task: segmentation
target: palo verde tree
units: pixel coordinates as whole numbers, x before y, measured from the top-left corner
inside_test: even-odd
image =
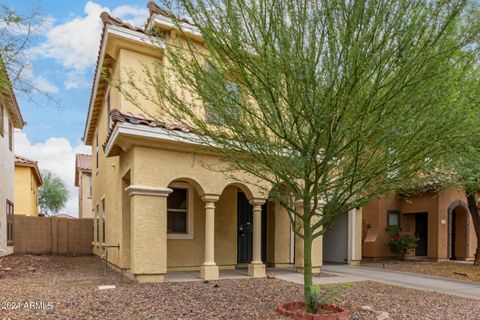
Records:
[[[466,69],[472,64],[474,45],[479,30],[474,6],[464,1],[409,1],[387,0],[380,1],[216,0],[179,0],[178,17],[183,13],[191,22],[188,30],[185,20],[176,19],[176,34],[157,33],[159,40],[167,43],[163,60],[156,67],[146,66],[142,75],[127,70],[118,85],[124,96],[152,117],[162,113],[190,129],[192,133],[181,136],[211,147],[229,164],[228,175],[242,170],[277,187],[268,191],[272,200],[279,201],[289,212],[296,235],[304,240],[304,292],[307,311],[314,312],[316,307],[312,297],[312,241],[326,233],[337,217],[376,198],[422,178],[417,172],[433,165],[445,150],[445,146],[456,142],[459,124],[463,118],[461,99],[455,92]],[[143,98],[157,103],[160,111],[152,114],[142,108]],[[303,210],[298,210],[294,204],[298,201],[303,202]],[[190,34],[192,26],[198,34]]]
[[[42,213],[48,216],[57,214],[61,209],[65,207],[66,201],[67,203],[69,193],[66,187],[64,182],[56,175],[52,172],[47,170],[42,170],[42,176],[43,184],[39,190],[39,203],[40,209]]]

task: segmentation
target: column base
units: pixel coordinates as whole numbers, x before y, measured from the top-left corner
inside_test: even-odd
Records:
[[[315,273],[320,273],[321,271],[321,267],[319,266],[317,267],[312,267],[312,271],[313,275]],[[295,272],[304,274],[304,267],[295,267]]]
[[[351,260],[349,264],[351,265],[358,266],[361,264],[361,260]]]
[[[142,283],[157,283],[164,282],[165,280],[165,274],[134,274],[134,278],[137,282]]]
[[[202,279],[205,280],[218,280],[219,278],[219,269],[217,265],[202,265],[201,267],[200,274]]]
[[[266,277],[266,271],[265,264],[261,263],[252,263],[248,265],[248,275],[252,277],[257,278]]]

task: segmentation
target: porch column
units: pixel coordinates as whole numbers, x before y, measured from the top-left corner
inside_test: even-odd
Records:
[[[253,207],[253,255],[252,260],[248,267],[248,272],[249,276],[256,277],[266,277],[265,265],[261,259],[261,253],[262,227],[261,225],[262,221],[261,217],[262,211],[262,206],[266,201],[262,199],[253,199],[249,202]]]
[[[362,257],[362,208],[356,208],[358,209],[353,209],[348,212],[348,264],[355,265],[359,265]]]
[[[313,240],[312,245],[312,251],[311,255],[312,265],[312,273],[319,273],[322,265],[323,259],[323,240],[322,235]],[[304,273],[304,240],[301,238],[295,235],[295,271],[299,273]],[[295,203],[296,210],[299,215],[303,215],[303,201],[298,199]],[[303,228],[303,222],[300,218],[295,218],[296,222],[296,227],[302,230]],[[314,216],[311,221],[313,225],[319,218]]]
[[[203,265],[201,267],[201,278],[205,280],[219,280],[219,271],[218,267],[215,262],[214,255],[215,222],[215,204],[219,199],[219,195],[205,195],[201,198],[205,203],[205,219],[206,217],[205,226],[205,256]]]
[[[137,281],[142,283],[163,282],[167,269],[167,195],[172,192],[172,189],[155,187],[131,185],[125,189],[130,198],[131,206],[131,271]]]

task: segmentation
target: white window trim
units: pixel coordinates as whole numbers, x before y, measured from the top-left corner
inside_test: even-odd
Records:
[[[192,240],[194,237],[194,207],[193,190],[192,186],[187,183],[176,182],[169,185],[169,188],[185,189],[189,190],[187,192],[187,234],[177,234],[179,233],[171,234],[167,233],[167,239],[175,239]],[[168,204],[167,206],[167,220],[168,218]]]

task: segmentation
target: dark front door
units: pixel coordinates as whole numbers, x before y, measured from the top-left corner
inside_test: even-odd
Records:
[[[243,192],[238,192],[237,197],[237,263],[248,263],[252,261],[253,249],[253,208],[252,206]],[[262,210],[262,261],[266,261],[266,205],[262,205]]]
[[[415,252],[416,257],[417,256],[427,256],[428,254],[428,214],[426,213],[418,213],[415,218],[416,224],[416,234],[419,239]]]
[[[453,260],[456,260],[456,254],[455,250],[456,244],[456,213],[454,209],[451,216],[451,233],[449,236],[451,237],[450,242],[451,240],[451,254],[449,258]]]

